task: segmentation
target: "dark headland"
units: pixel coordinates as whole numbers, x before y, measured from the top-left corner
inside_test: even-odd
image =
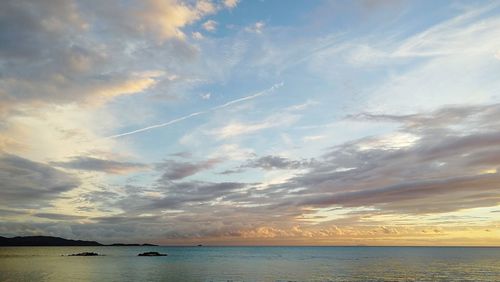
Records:
[[[108,245],[93,241],[74,240],[66,239],[58,237],[46,236],[20,236],[9,238],[0,236],[0,246],[158,246],[151,244],[127,244],[117,243]]]

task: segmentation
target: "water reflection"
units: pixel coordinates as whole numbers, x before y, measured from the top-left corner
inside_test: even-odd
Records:
[[[357,247],[195,247],[50,247],[8,247],[0,249],[0,281],[198,281],[350,281],[369,280],[392,281],[447,281],[451,280],[472,281],[500,281],[500,248],[445,248]],[[146,251],[156,251],[169,253],[168,257],[137,257],[137,254]],[[61,255],[89,251],[105,255],[96,257],[69,257]]]

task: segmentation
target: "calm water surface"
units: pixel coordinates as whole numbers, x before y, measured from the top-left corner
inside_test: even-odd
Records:
[[[500,281],[500,248],[430,248],[408,247],[0,247],[0,281]],[[91,251],[105,255],[97,257],[68,257],[63,255],[85,251]],[[155,251],[168,253],[168,257],[137,257],[137,253]]]

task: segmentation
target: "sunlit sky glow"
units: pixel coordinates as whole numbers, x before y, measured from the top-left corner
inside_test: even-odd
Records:
[[[125,1],[9,0],[0,2],[0,236],[48,235],[105,242],[147,242],[165,244],[273,245],[500,245],[500,3],[496,1],[409,1],[385,0],[335,1],[163,0]]]

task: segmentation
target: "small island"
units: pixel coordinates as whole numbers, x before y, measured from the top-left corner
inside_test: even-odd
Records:
[[[81,253],[71,254],[67,256],[99,256],[99,254],[94,252],[83,252]]]
[[[146,252],[138,254],[138,256],[167,256],[167,254],[163,254],[156,252]]]

